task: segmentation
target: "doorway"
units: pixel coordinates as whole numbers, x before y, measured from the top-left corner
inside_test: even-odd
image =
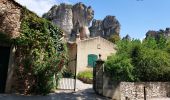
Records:
[[[8,67],[10,52],[10,47],[6,47],[0,46],[0,93],[5,93],[5,89],[7,77]]]

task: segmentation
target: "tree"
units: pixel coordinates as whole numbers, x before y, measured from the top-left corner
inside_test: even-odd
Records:
[[[126,36],[122,38],[122,40],[126,40],[131,41],[131,37],[127,34]]]
[[[133,69],[133,65],[131,65],[131,60],[129,58],[122,56],[124,55],[119,56],[115,55],[113,55],[109,57],[105,64],[105,69],[107,73],[108,71],[108,76],[112,77],[113,80],[118,81],[133,81],[134,78],[132,74]]]
[[[108,40],[114,43],[117,43],[120,39],[120,38],[119,34],[113,34]]]
[[[164,42],[158,42],[154,39],[156,38],[149,37],[146,39],[141,43],[141,41],[139,40],[131,40],[133,41],[122,40],[117,43],[117,52],[115,55],[111,55],[107,60],[105,64],[106,65],[105,67],[106,71],[109,75],[114,76],[113,79],[119,81],[170,81],[170,75],[167,73],[170,73],[170,42],[166,43],[165,44],[164,39],[159,39]],[[165,48],[161,47],[158,46],[161,44],[165,45]]]

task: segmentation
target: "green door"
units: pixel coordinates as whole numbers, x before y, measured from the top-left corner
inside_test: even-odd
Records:
[[[95,62],[96,62],[98,57],[96,56],[98,55],[93,54],[89,54],[88,57],[88,66],[90,67],[94,67],[95,66]]]
[[[9,59],[10,49],[9,47],[0,47],[0,93],[4,93],[5,91],[6,80],[7,76],[8,66]]]

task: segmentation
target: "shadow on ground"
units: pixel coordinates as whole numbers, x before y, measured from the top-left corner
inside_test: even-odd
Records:
[[[89,89],[81,90],[83,91],[71,92],[67,92],[65,91],[57,93],[46,95],[48,96],[24,96],[20,95],[8,94],[1,94],[0,96],[0,100],[110,100],[107,98],[103,97],[96,94],[95,93],[90,87]]]

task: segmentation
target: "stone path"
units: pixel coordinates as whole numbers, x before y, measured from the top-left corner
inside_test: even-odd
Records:
[[[78,91],[74,92],[69,90],[70,91],[63,90],[59,90],[55,92],[57,93],[50,94],[46,96],[26,96],[11,94],[0,94],[0,100],[111,100],[105,97],[101,96],[100,96],[96,94],[95,93],[92,88],[92,85],[90,84],[85,84],[78,80],[77,81],[77,86],[76,90]]]

